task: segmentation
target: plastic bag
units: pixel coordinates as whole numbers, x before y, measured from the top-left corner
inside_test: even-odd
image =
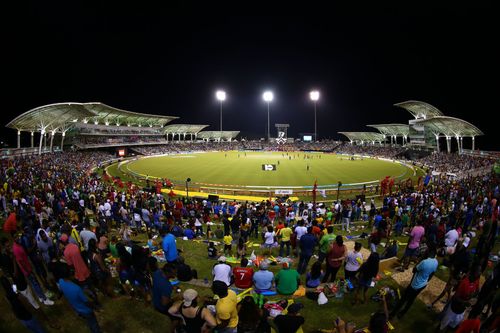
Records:
[[[323,292],[319,293],[317,302],[318,302],[319,305],[322,305],[328,303],[328,299],[327,298]]]

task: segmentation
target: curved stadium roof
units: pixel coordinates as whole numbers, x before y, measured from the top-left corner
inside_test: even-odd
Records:
[[[428,119],[424,119],[417,122],[423,125],[430,130],[433,134],[437,135],[441,134],[446,136],[465,137],[471,137],[475,136],[484,135],[484,133],[478,128],[472,124],[464,120],[452,117],[444,116],[439,116]]]
[[[164,132],[167,134],[196,134],[205,128],[209,126],[210,125],[200,125],[178,124],[172,124],[174,125],[169,125],[164,128]]]
[[[6,127],[15,129],[19,131],[59,130],[67,127],[76,122],[91,122],[99,124],[128,125],[158,127],[162,127],[169,122],[179,117],[171,116],[161,116],[134,112],[118,109],[98,102],[86,103],[80,103],[69,102],[65,103],[58,103],[41,106],[30,110],[20,115],[8,123]]]
[[[367,141],[371,142],[372,141],[381,142],[385,140],[385,135],[380,133],[372,132],[337,132],[347,137],[350,141]]]
[[[373,125],[367,125],[368,127],[372,127],[376,129],[381,133],[385,135],[400,136],[408,136],[409,134],[409,125],[405,124],[377,124]]]
[[[394,105],[405,109],[413,115],[417,119],[427,119],[433,117],[439,116],[443,116],[443,114],[440,110],[433,106],[427,103],[419,101],[411,100],[403,102],[394,104]]]
[[[198,133],[198,138],[201,139],[220,139],[218,138],[225,139],[234,139],[241,132],[239,131],[205,131]]]

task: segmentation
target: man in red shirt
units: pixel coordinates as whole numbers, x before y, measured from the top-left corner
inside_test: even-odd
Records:
[[[234,283],[237,288],[246,289],[251,287],[253,283],[253,276],[254,272],[252,268],[251,267],[247,267],[248,263],[248,259],[244,258],[241,261],[241,267],[237,267],[233,268]]]
[[[42,289],[36,277],[33,272],[32,267],[27,254],[25,250],[21,244],[22,240],[22,233],[17,233],[14,237],[14,241],[12,251],[15,259],[19,268],[26,279],[30,283],[32,288],[35,292],[41,302],[42,302],[46,305],[52,305],[55,303],[47,298]]]
[[[10,213],[3,226],[3,231],[8,234],[12,235],[16,232],[17,228],[17,224],[19,220],[19,215],[18,217],[14,211]]]
[[[69,266],[73,266],[75,271],[75,279],[79,281],[80,283],[84,283],[90,275],[90,272],[82,257],[79,249],[77,245],[68,242],[68,235],[64,234],[60,238],[61,243],[64,247],[64,257],[66,262]]]

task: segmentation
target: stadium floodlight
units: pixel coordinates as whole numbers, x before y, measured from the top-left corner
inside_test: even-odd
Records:
[[[267,104],[268,117],[267,130],[267,136],[268,142],[270,139],[270,116],[269,112],[270,108],[270,102],[272,102],[274,98],[273,92],[269,91],[265,91],[263,94],[263,99]]]
[[[319,99],[320,94],[319,91],[314,90],[310,92],[310,99],[313,101],[314,105],[314,121],[315,125],[313,126],[315,127],[314,134],[315,132],[314,137],[315,141],[318,141],[317,136],[317,126],[316,107],[316,103]]]
[[[220,103],[220,137],[222,137],[222,105],[226,98],[226,94],[225,91],[221,90],[217,90],[219,91],[216,91],[216,98]]]

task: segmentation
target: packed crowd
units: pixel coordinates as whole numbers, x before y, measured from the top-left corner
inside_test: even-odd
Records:
[[[272,328],[279,332],[296,332],[307,319],[300,315],[301,303],[264,306],[262,296],[274,293],[291,296],[303,287],[314,289],[342,279],[351,286],[353,304],[367,302],[369,290],[378,274],[380,260],[398,255],[398,244],[393,237],[408,235],[408,244],[401,259],[401,270],[408,269],[413,264],[414,275],[409,285],[395,304],[388,304],[382,293],[383,309],[371,315],[367,329],[372,333],[388,332],[388,320],[401,320],[437,270],[439,261],[449,267],[450,277],[445,288],[430,307],[447,295],[447,305],[442,313],[438,329],[456,328],[458,332],[491,332],[499,325],[499,266],[488,267],[498,234],[499,180],[493,175],[456,181],[448,180],[426,186],[421,191],[411,188],[386,196],[378,208],[375,201],[344,200],[327,205],[310,202],[265,201],[258,203],[176,199],[143,191],[134,185],[108,182],[91,170],[112,156],[101,152],[45,154],[27,159],[1,160],[0,210],[6,219],[3,225],[4,236],[1,241],[1,284],[15,316],[32,332],[45,332],[31,310],[50,305],[63,296],[94,333],[102,331],[93,311],[99,309],[101,297],[116,297],[112,286],[117,283],[123,294],[139,297],[169,318],[172,328],[194,332],[215,330],[219,332],[269,332]],[[197,278],[197,267],[188,266],[176,244],[176,237],[207,238],[207,257],[214,259],[212,290],[217,297],[205,308],[195,289],[184,290],[182,302],[173,302],[172,278],[187,282]],[[366,259],[361,254],[361,244],[356,242],[351,250],[347,250],[344,237],[335,233],[351,233],[354,221],[365,221],[370,254]],[[262,258],[253,258],[246,247],[247,241],[262,240]],[[354,332],[354,325],[339,318],[329,325],[337,332]],[[232,286],[243,290],[252,287],[260,293],[239,299]],[[148,235],[147,249],[137,243],[133,235],[143,232]],[[277,275],[268,270],[273,258],[282,266]],[[234,267],[228,264],[228,258],[235,256],[241,263]],[[286,313],[272,315],[279,305]],[[486,282],[479,287],[479,275],[485,276]],[[225,248],[217,249],[214,242],[221,242]],[[163,254],[153,255],[156,246]],[[107,265],[115,259],[117,265]]]
[[[464,154],[448,154],[434,153],[418,161],[429,166],[434,170],[438,172],[452,173],[458,174],[468,170],[481,169],[479,168],[491,167],[495,163],[495,159],[489,158],[484,158],[480,156],[476,156]]]

